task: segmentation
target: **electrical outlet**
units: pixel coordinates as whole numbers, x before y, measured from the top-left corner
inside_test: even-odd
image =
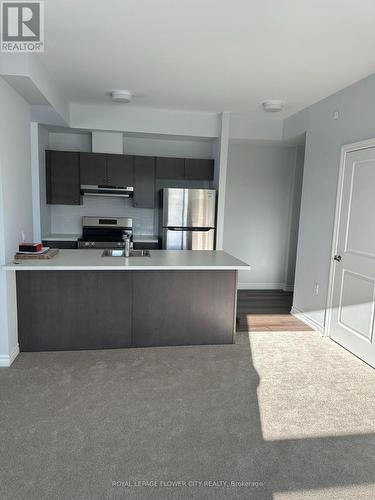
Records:
[[[21,242],[25,242],[25,233],[22,229],[21,234]]]
[[[319,293],[319,285],[316,281],[315,283],[314,281],[313,290],[314,295],[318,295]]]
[[[333,114],[333,118],[336,120],[340,119],[339,118],[339,111],[337,110],[335,110]]]

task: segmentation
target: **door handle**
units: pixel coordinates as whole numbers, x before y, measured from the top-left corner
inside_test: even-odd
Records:
[[[342,258],[341,255],[335,255],[334,258],[335,261],[340,262],[341,262]]]

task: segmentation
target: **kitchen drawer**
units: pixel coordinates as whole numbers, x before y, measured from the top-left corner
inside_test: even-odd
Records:
[[[77,249],[77,241],[55,240],[42,240],[43,246],[47,246],[51,248],[68,249]]]

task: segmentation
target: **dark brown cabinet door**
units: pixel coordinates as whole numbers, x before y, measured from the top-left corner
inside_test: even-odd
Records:
[[[97,153],[80,153],[80,170],[81,184],[88,185],[106,185],[107,181],[107,160],[105,154]]]
[[[139,208],[155,208],[155,157],[136,156],[134,159],[134,189],[133,206]]]
[[[110,186],[117,186],[122,187],[133,186],[134,182],[133,165],[133,156],[126,155],[122,155],[108,154],[107,157],[107,184]]]
[[[136,347],[205,344],[221,344],[233,342],[236,288],[236,271],[167,271],[135,271],[133,279],[133,341]]]
[[[185,179],[185,159],[181,158],[157,157],[156,160],[156,177],[166,179]]]
[[[132,346],[132,273],[119,271],[34,271],[17,272],[17,288],[18,306],[20,311],[18,327],[20,350],[27,351],[69,350],[90,349],[121,348]],[[31,294],[33,299],[29,300]]]
[[[193,180],[212,180],[214,173],[214,161],[205,159],[185,159],[185,178]]]
[[[77,205],[81,204],[80,187],[79,154],[79,152],[55,151],[46,151],[46,182],[47,204],[54,204]]]

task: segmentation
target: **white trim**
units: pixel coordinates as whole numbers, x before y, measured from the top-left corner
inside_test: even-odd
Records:
[[[325,336],[330,336],[331,317],[333,296],[335,264],[333,257],[337,252],[339,231],[340,217],[342,201],[344,176],[344,168],[347,154],[351,152],[358,151],[375,147],[375,138],[342,146],[341,149],[339,171],[336,200],[336,204],[333,235],[330,258],[331,263],[330,266],[328,290],[326,309],[326,318],[323,332]]]
[[[10,367],[18,355],[20,351],[19,349],[19,345],[17,343],[17,345],[13,352],[9,355],[0,355],[0,367]]]
[[[292,315],[298,319],[303,322],[314,330],[319,332],[323,334],[324,332],[324,325],[318,322],[312,318],[307,314],[301,311],[293,306],[291,312]]]
[[[261,290],[276,290],[293,291],[294,287],[293,285],[289,285],[284,283],[249,283],[239,282],[238,285],[238,289]]]

